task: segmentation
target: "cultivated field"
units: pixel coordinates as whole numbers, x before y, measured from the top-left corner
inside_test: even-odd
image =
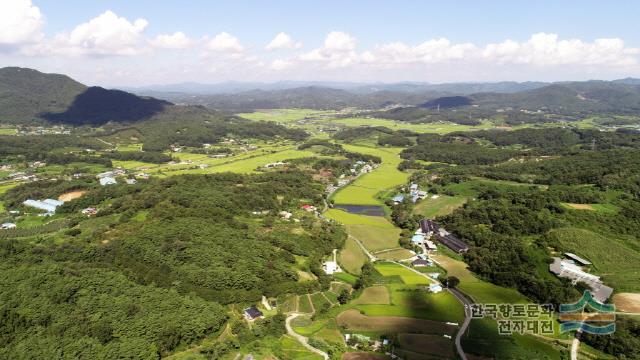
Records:
[[[402,350],[410,351],[415,353],[439,356],[446,358],[453,358],[455,357],[453,341],[442,336],[419,334],[399,334],[397,339]]]
[[[447,215],[451,213],[456,209],[462,206],[468,199],[464,197],[440,195],[437,199],[433,199],[429,198],[419,201],[414,208],[414,213],[425,217],[431,219],[441,216]]]
[[[391,227],[389,228],[372,227],[367,225],[347,225],[347,229],[350,235],[361,241],[369,251],[373,252],[386,249],[398,247],[398,242],[400,235],[400,229]]]
[[[401,279],[404,284],[411,285],[427,285],[430,283],[427,278],[408,269],[400,265],[392,263],[376,263],[374,266],[379,273],[386,277],[393,276],[397,276]]]
[[[345,326],[348,330],[382,333],[403,333],[436,334],[440,335],[447,334],[452,335],[455,331],[456,327],[435,321],[405,317],[383,316],[367,316],[362,314],[357,310],[351,309],[339,314],[336,319],[339,326]]]
[[[367,256],[365,254],[355,241],[351,238],[347,238],[344,248],[339,252],[338,261],[341,267],[350,273],[355,274],[360,274],[361,268],[367,260]]]
[[[386,305],[390,304],[390,295],[388,290],[386,286],[383,285],[370,287],[365,289],[360,296],[356,300],[352,301],[352,304],[361,304],[374,305],[379,304]]]

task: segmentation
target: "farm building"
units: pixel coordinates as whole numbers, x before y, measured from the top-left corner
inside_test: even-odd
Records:
[[[404,195],[399,194],[399,195],[394,196],[392,199],[393,202],[397,204],[398,203],[400,203],[404,201]]]
[[[15,223],[11,223],[7,222],[0,225],[0,229],[12,229],[16,228],[16,224]]]
[[[415,267],[419,267],[432,266],[433,264],[430,260],[420,259],[416,259],[410,264]]]
[[[63,204],[64,202],[58,200],[50,199],[41,200],[43,201],[38,200],[29,199],[25,201],[24,200],[23,205],[45,211],[49,213],[55,213],[57,207]]]
[[[432,251],[436,251],[437,249],[436,244],[433,242],[429,240],[428,239],[425,243],[428,250]]]
[[[429,286],[429,290],[433,293],[438,293],[442,291],[443,289],[441,285],[437,284],[430,284]]]
[[[137,180],[133,178],[130,178],[125,180],[126,184],[131,185],[137,184]]]
[[[611,295],[613,291],[612,287],[605,286],[598,276],[583,271],[581,267],[577,265],[572,261],[563,260],[556,257],[552,259],[555,261],[549,265],[549,270],[553,273],[560,277],[571,279],[574,283],[581,282],[585,283],[590,287],[593,298],[599,302],[604,303]]]
[[[418,234],[415,235],[414,234],[411,240],[411,242],[414,244],[418,244],[416,245],[422,244],[425,238],[424,235]]]
[[[575,261],[584,266],[591,265],[592,263],[572,253],[567,253],[569,252],[563,254],[565,255],[565,256]]]
[[[323,270],[327,275],[331,275],[337,272],[341,272],[342,271],[337,262],[333,261],[325,261],[322,266]]]
[[[252,321],[264,317],[263,313],[258,309],[254,306],[251,306],[251,307],[244,309],[243,312],[244,315],[247,320]]]
[[[443,235],[439,234],[435,236],[437,240],[444,245],[455,252],[460,253],[466,252],[469,250],[469,246],[462,240],[451,234]]]
[[[101,186],[112,185],[117,184],[117,182],[115,178],[107,176],[108,177],[103,177],[99,179],[99,182]]]
[[[439,230],[439,226],[432,220],[426,219],[422,219],[420,222],[420,228],[423,234],[430,235],[437,232]]]

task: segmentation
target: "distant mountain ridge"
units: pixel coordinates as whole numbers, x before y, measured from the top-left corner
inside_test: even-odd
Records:
[[[89,124],[94,125],[100,125],[110,121],[117,122],[134,122],[150,118],[172,104],[164,100],[142,97],[119,90],[111,90],[98,87],[88,87],[76,81],[65,75],[43,73],[33,69],[14,67],[0,68],[0,123],[6,122],[15,123],[27,123],[35,121],[47,121],[77,125]]]

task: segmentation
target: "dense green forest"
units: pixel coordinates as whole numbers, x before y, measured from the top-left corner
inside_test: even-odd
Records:
[[[319,204],[322,198],[322,187],[302,172],[293,171],[247,176],[233,174],[177,176],[162,180],[152,180],[133,186],[99,187],[90,179],[66,183],[54,182],[35,182],[11,189],[3,198],[7,203],[17,205],[26,197],[43,197],[74,189],[88,190],[84,197],[65,203],[58,212],[71,218],[71,229],[54,237],[43,235],[31,240],[6,239],[0,241],[0,253],[2,258],[0,296],[2,300],[0,333],[1,351],[5,356],[20,353],[49,358],[65,356],[92,358],[154,358],[219,330],[229,315],[220,304],[257,302],[262,295],[275,296],[286,293],[305,292],[327,286],[329,281],[320,269],[321,259],[343,244],[345,235],[341,228],[308,215],[298,224],[280,220],[277,215],[280,210],[298,209],[302,201]],[[299,282],[295,255],[310,258],[310,269],[319,280]],[[80,216],[79,211],[88,206],[97,206],[100,210],[96,218]],[[255,211],[269,212],[258,217],[251,213]],[[290,231],[294,227],[302,227],[303,231]]]

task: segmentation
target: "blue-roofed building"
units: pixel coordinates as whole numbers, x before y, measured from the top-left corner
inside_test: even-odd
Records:
[[[424,235],[418,234],[417,234],[412,237],[411,242],[414,244],[419,244],[423,243],[424,239]]]
[[[438,293],[442,291],[443,289],[441,285],[437,284],[432,284],[430,285],[429,286],[429,290],[434,293]]]

